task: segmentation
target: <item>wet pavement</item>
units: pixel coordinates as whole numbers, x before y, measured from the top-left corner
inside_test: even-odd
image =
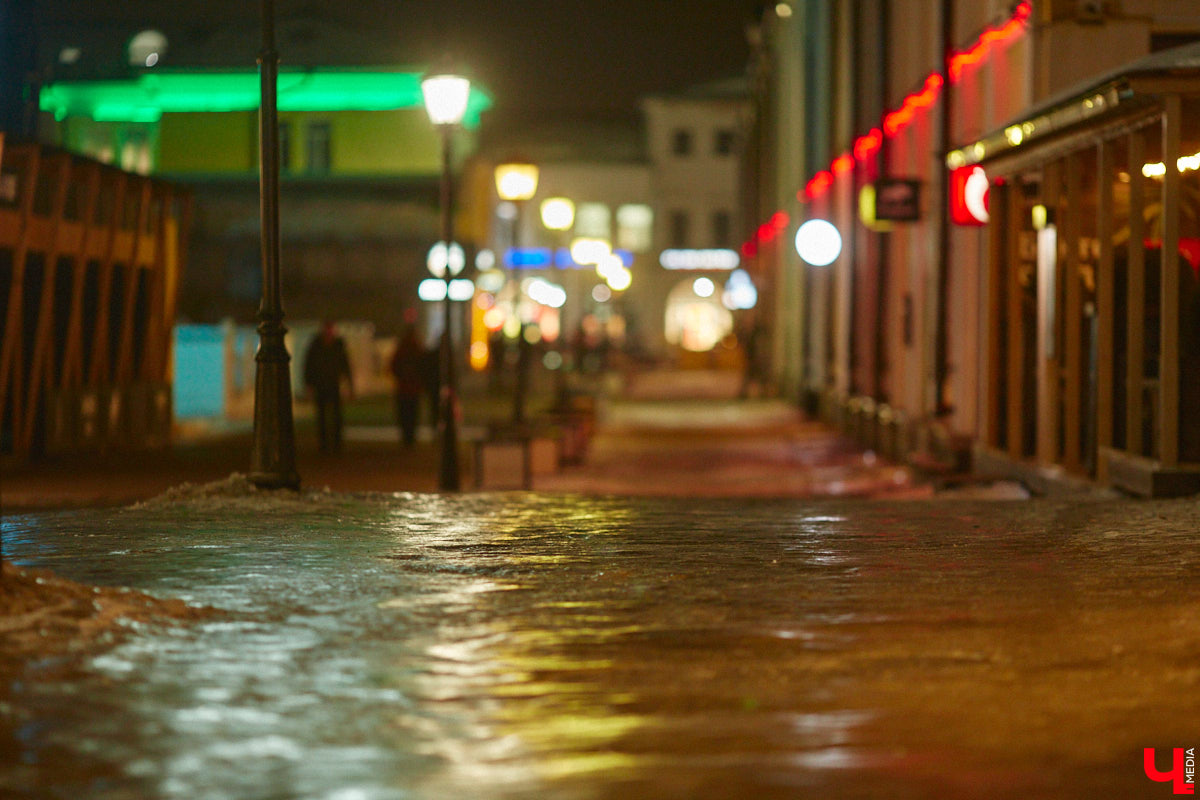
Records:
[[[584,465],[536,477],[533,487],[539,491],[628,496],[773,498],[825,496],[932,497],[934,487],[922,482],[907,466],[888,463],[818,421],[806,419],[795,407],[776,399],[698,398],[648,397],[635,395],[604,404],[598,416],[599,434],[592,440]]]
[[[0,797],[129,798],[734,798],[1159,798],[1172,790],[1143,777],[1142,749],[1200,745],[1200,656],[1199,505],[1195,502],[1004,502],[612,497],[513,493],[265,496],[230,486],[125,509],[45,513],[4,519],[4,550],[19,561],[86,582],[129,586],[226,610],[225,616],[176,627],[137,626],[110,649],[81,663],[35,663],[0,695]]]

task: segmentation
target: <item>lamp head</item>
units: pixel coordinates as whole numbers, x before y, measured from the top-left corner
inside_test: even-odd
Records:
[[[470,82],[467,78],[449,71],[434,71],[423,78],[421,84],[422,93],[425,107],[431,121],[436,126],[456,125],[461,122],[466,112],[470,93]]]
[[[536,192],[539,172],[537,165],[525,160],[517,159],[512,159],[495,167],[495,179],[498,196],[503,200],[511,202],[519,202],[531,199]]]

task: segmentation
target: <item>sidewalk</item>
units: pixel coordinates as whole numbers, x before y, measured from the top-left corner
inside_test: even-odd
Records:
[[[790,497],[824,495],[925,495],[927,489],[916,485],[909,469],[884,463],[859,450],[821,424],[805,420],[798,411],[781,400],[738,400],[736,374],[658,371],[628,378],[622,395],[600,401],[587,463],[534,479],[534,490],[598,495]],[[6,512],[121,505],[147,499],[181,483],[208,483],[248,469],[253,437],[243,426],[201,432],[192,427],[187,439],[162,450],[53,457],[37,463],[5,470],[0,485],[0,502]],[[318,454],[310,423],[297,424],[297,466],[304,486],[342,491],[436,492],[439,455],[428,425],[414,449],[401,449],[395,427],[383,423],[390,399],[366,398],[348,406],[345,451],[336,455]],[[473,418],[469,403],[460,436],[464,491],[475,486],[469,438],[480,435],[488,420]],[[477,407],[504,406],[493,398]]]

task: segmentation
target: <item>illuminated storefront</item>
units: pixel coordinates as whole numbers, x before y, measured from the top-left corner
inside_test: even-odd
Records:
[[[950,164],[965,169],[985,168],[991,177],[986,296],[988,316],[984,458],[1061,469],[1075,475],[1093,477],[1145,496],[1200,490],[1200,321],[1200,61],[1200,44],[1145,58],[1060,102],[1041,106],[1003,129],[950,153]]]

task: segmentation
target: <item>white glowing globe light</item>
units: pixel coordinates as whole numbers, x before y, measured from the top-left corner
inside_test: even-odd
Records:
[[[611,271],[605,278],[608,285],[613,291],[625,291],[631,286],[632,280],[632,272],[621,264],[618,268]]]
[[[740,269],[733,272],[725,286],[722,297],[722,301],[726,308],[733,310],[745,310],[753,308],[757,304],[758,294],[748,273]]]
[[[450,282],[448,291],[450,300],[460,302],[469,300],[473,297],[475,289],[474,283],[468,279],[455,279]]]
[[[612,291],[606,284],[598,284],[593,289],[591,294],[594,301],[598,303],[605,303],[612,299]]]
[[[599,265],[602,259],[612,255],[611,245],[603,239],[587,238],[580,238],[573,241],[570,248],[571,256],[574,262],[581,265],[595,264]]]
[[[529,298],[542,305],[560,309],[565,303],[567,298],[567,292],[560,286],[540,278],[536,278],[528,282],[524,289]]]
[[[452,243],[447,258],[447,249],[444,243],[439,242],[432,246],[427,255],[427,267],[430,273],[437,278],[444,278],[448,264],[451,276],[455,276],[462,272],[465,265],[465,254],[462,247],[456,243]]]
[[[480,272],[486,272],[494,267],[496,260],[494,252],[491,249],[485,248],[479,251],[476,255],[475,262],[476,269]]]
[[[443,301],[446,297],[447,289],[445,280],[430,278],[421,281],[418,286],[418,295],[421,300],[428,302],[438,302]]]
[[[804,261],[813,266],[827,266],[837,259],[840,254],[842,246],[842,239],[836,227],[826,220],[812,219],[802,224],[796,233],[795,244],[797,252]]]
[[[599,277],[611,283],[610,277],[620,271],[625,269],[624,265],[620,257],[614,254],[610,253],[599,260],[596,264],[596,272]]]
[[[715,290],[715,285],[712,280],[706,277],[699,277],[693,283],[692,288],[696,296],[703,298],[707,298],[712,296]]]
[[[467,109],[470,89],[470,81],[464,77],[452,75],[434,75],[423,79],[421,86],[425,108],[433,125],[454,125],[461,121]]]

